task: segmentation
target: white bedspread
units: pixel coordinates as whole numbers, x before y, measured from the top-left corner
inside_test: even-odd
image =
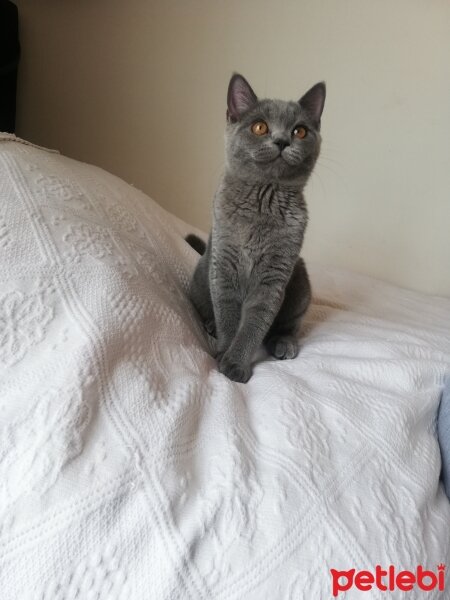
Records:
[[[218,372],[207,341],[185,294],[197,256],[181,237],[189,229],[140,192],[101,170],[15,141],[0,141],[0,600],[116,600],[323,600],[332,598],[330,569],[374,570],[376,564],[411,570],[421,564],[435,571],[440,562],[450,567],[450,505],[439,482],[440,460],[435,434],[435,418],[441,385],[450,364],[450,301],[410,292],[353,274],[310,266],[315,299],[304,323],[302,350],[296,360],[280,362],[267,359],[257,364],[249,384],[234,384]],[[445,600],[450,592],[361,592],[353,589],[341,598],[372,600],[390,598]]]

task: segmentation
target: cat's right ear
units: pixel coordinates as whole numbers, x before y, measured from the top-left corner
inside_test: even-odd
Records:
[[[324,106],[326,94],[326,87],[324,82],[320,82],[311,88],[299,101],[300,106],[306,110],[315,122],[318,127],[320,127],[320,121]]]
[[[243,114],[255,105],[257,101],[257,97],[249,84],[243,76],[239,74],[234,74],[229,82],[227,98],[227,120],[233,123],[239,120],[242,114]]]

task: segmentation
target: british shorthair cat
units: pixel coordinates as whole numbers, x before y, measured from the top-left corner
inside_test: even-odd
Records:
[[[185,239],[202,255],[196,267],[190,286],[190,297],[209,333],[217,337],[217,357],[219,370],[233,381],[247,382],[252,373],[252,360],[257,349],[264,344],[270,354],[278,359],[292,359],[298,354],[298,325],[310,302],[311,290],[304,262],[299,256],[308,219],[303,191],[318,157],[321,145],[320,126],[326,91],[324,83],[318,83],[297,101],[258,99],[243,75],[234,74],[229,83],[227,100],[226,153],[226,166],[214,198],[212,230],[207,244],[192,234]]]

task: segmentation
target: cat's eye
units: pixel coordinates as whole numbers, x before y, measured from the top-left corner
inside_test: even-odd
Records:
[[[302,126],[298,126],[294,129],[293,134],[294,136],[300,139],[304,139],[306,136],[308,132],[306,128]]]
[[[263,121],[257,121],[259,122],[255,122],[252,126],[251,129],[254,134],[258,136],[266,135],[268,132],[268,125]]]

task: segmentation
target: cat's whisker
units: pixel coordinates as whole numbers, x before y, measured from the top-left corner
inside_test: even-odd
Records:
[[[344,166],[342,162],[333,157],[331,157],[325,154],[321,154],[319,158],[319,160],[331,162],[336,164],[340,166]]]
[[[317,162],[317,165],[321,168],[325,169],[330,172],[337,177],[341,177],[343,175],[338,171],[337,171],[330,166],[319,159]]]

